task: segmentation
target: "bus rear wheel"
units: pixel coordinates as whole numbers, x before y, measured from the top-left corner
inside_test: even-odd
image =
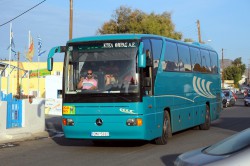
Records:
[[[206,103],[206,111],[205,118],[205,122],[199,126],[201,130],[208,130],[209,129],[211,124],[210,115],[210,109],[208,105]]]
[[[172,136],[171,125],[170,120],[170,116],[168,112],[166,110],[164,113],[163,124],[162,129],[162,133],[161,137],[159,137],[155,139],[155,143],[158,145],[163,145],[167,144],[168,138],[171,138]]]

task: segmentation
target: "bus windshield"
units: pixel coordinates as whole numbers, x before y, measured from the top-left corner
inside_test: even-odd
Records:
[[[89,93],[139,93],[139,77],[137,65],[137,58],[138,42],[134,41],[101,41],[103,42],[83,43],[78,44],[74,43],[68,45],[66,56],[65,77],[64,82],[65,80],[65,94],[84,93],[82,94]]]

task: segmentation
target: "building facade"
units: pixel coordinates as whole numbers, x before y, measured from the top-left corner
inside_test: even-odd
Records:
[[[1,83],[1,91],[6,94],[13,93],[11,94],[16,95],[20,92],[24,95],[33,95],[36,97],[46,98],[46,87],[45,83],[46,77],[50,75],[62,78],[63,72],[63,62],[54,62],[53,71],[49,72],[46,68],[47,68],[47,62],[19,62],[19,64],[15,61],[10,61],[10,63],[11,67],[7,67],[4,71],[2,70],[0,79]],[[9,65],[9,61],[0,61],[1,62]],[[19,86],[20,88],[17,87]]]

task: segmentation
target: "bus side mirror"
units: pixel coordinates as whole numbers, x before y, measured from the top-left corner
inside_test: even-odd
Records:
[[[52,71],[53,69],[53,58],[48,58],[47,61],[47,69],[48,71]]]
[[[66,46],[56,46],[58,47],[54,47],[50,50],[47,60],[47,67],[48,71],[52,71],[53,69],[53,55],[54,57],[55,53],[59,53],[66,52]]]
[[[143,68],[147,67],[146,66],[146,56],[143,52],[143,42],[141,42],[139,46],[138,51],[139,52],[138,55],[138,67]]]

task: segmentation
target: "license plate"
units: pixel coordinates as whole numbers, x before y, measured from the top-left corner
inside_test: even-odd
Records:
[[[105,137],[109,136],[109,132],[91,132],[91,136],[96,137]]]

